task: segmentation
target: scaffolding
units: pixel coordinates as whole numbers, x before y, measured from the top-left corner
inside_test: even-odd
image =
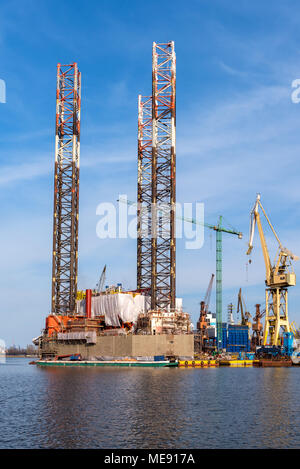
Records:
[[[55,162],[54,195],[53,241],[52,281],[52,313],[57,315],[74,314],[77,289],[78,252],[78,226],[79,204],[79,177],[80,155],[80,122],[81,76],[76,63],[66,65],[57,64],[57,72],[56,115]]]

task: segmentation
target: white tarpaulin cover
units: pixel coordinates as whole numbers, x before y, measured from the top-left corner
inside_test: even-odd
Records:
[[[134,295],[122,293],[115,293],[113,294],[108,294],[92,297],[92,302],[91,306],[92,310],[92,317],[103,315],[105,316],[105,321],[106,325],[117,327],[121,326],[119,319],[120,317],[123,322],[131,322],[136,323],[138,315],[141,313],[145,313],[150,307],[150,302],[149,297],[139,294]],[[77,300],[77,314],[85,315],[85,300]]]

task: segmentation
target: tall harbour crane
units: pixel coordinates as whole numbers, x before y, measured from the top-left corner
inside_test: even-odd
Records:
[[[253,242],[255,227],[257,223],[266,270],[265,311],[265,325],[263,339],[263,345],[267,344],[268,337],[270,336],[270,345],[280,345],[280,333],[282,329],[285,332],[290,332],[290,326],[288,316],[288,287],[296,285],[296,276],[293,269],[292,260],[300,259],[283,246],[264,209],[260,201],[261,196],[257,193],[255,204],[250,214],[250,231],[247,255],[251,254],[253,247]],[[277,255],[273,264],[271,262],[262,225],[259,211],[261,210],[267,221],[275,237],[278,244],[278,250]]]
[[[213,283],[214,278],[215,274],[212,274],[211,277],[206,293],[204,300],[200,302],[200,314],[199,319],[197,323],[197,329],[199,332],[200,346],[200,350],[203,351],[205,345],[205,341],[207,341],[208,337],[206,332],[207,326],[207,316],[209,309],[210,300]]]
[[[106,265],[104,265],[104,267],[102,271],[101,276],[100,275],[99,281],[96,286],[97,292],[100,293],[103,291],[106,277]]]
[[[245,301],[242,295],[242,289],[240,288],[239,290],[237,308],[237,314],[241,313],[241,325],[243,326],[247,326],[248,328],[248,333],[249,339],[251,338],[250,331],[251,327],[251,323],[250,320],[251,316],[247,309]]]
[[[206,293],[204,300],[200,302],[200,314],[199,319],[197,323],[197,329],[199,330],[203,329],[202,324],[206,324],[206,318],[209,308],[211,294],[214,277],[216,275],[212,274],[211,277]]]
[[[212,273],[211,277],[206,293],[204,300],[204,309],[206,313],[207,315],[209,311],[209,309],[210,301],[212,289],[214,279],[215,275],[213,274]]]
[[[193,219],[185,218],[184,216],[183,220],[187,221],[192,223],[199,224],[216,232],[216,312],[217,334],[217,348],[219,351],[222,347],[222,255],[222,233],[225,233],[235,235],[240,239],[242,239],[242,233],[237,231],[234,229],[227,228],[222,225],[223,219],[220,215],[219,220],[217,225],[213,225],[211,224],[198,222]]]
[[[237,315],[240,311],[241,315],[241,325],[244,326],[248,326],[250,330],[251,324],[250,320],[251,316],[250,314],[247,310],[245,301],[242,295],[242,289],[240,288],[239,290],[237,308]]]
[[[291,324],[290,322],[290,326],[291,332],[292,332],[295,339],[300,339],[300,331],[298,327],[296,325],[294,321]]]

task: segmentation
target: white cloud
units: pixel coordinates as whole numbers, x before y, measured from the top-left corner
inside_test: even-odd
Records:
[[[249,78],[249,73],[244,72],[236,69],[233,67],[232,67],[220,60],[218,63],[218,64],[222,70],[223,70],[230,75]]]
[[[4,186],[10,184],[18,183],[21,181],[35,179],[50,173],[51,171],[51,166],[45,161],[41,161],[37,162],[33,161],[30,163],[23,163],[18,165],[16,164],[9,166],[5,166],[1,168],[0,181],[0,186]]]

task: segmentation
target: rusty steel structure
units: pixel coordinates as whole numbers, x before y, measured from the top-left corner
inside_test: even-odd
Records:
[[[176,301],[176,259],[175,226],[176,180],[176,60],[174,42],[167,43],[153,43],[152,82],[152,181],[151,258],[151,306],[152,310],[160,309],[165,310],[169,309],[174,310]]]
[[[255,351],[257,346],[261,346],[263,342],[263,325],[261,322],[262,317],[265,315],[265,310],[263,311],[260,310],[260,304],[256,304],[256,312],[254,318],[253,316],[252,331],[251,344],[252,350],[254,350]]]
[[[77,289],[78,249],[79,185],[80,149],[80,119],[81,97],[81,76],[76,63],[65,65],[58,64],[57,69],[56,117],[55,160],[54,195],[53,240],[52,279],[52,313],[59,315],[75,315],[75,305]]]
[[[138,101],[138,172],[137,211],[137,290],[143,290],[150,294],[151,290],[151,214],[152,192],[152,96],[143,97],[139,94]]]

